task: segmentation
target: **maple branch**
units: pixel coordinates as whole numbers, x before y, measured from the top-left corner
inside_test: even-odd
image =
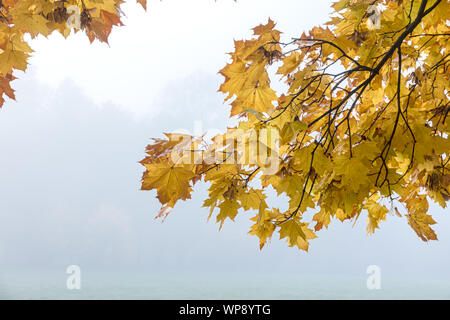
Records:
[[[314,120],[308,123],[309,128],[327,116],[329,117],[326,132],[317,143],[311,154],[311,160],[299,203],[295,210],[280,224],[293,218],[297,214],[301,207],[306,191],[306,187],[309,182],[314,169],[313,166],[315,153],[324,138],[329,135],[331,123],[334,123],[339,113],[339,109],[346,104],[353,95],[358,94],[355,100],[352,104],[345,117],[335,126],[335,130],[330,137],[330,141],[325,152],[329,149],[339,126],[345,122],[349,123],[349,118],[358,101],[366,89],[375,77],[392,57],[395,52],[398,51],[399,60],[397,86],[396,96],[398,109],[392,132],[390,138],[385,145],[381,153],[374,161],[378,158],[381,159],[382,164],[376,180],[375,185],[378,186],[378,182],[383,168],[386,174],[380,187],[385,183],[388,183],[389,194],[391,198],[391,184],[388,178],[388,167],[386,161],[394,137],[397,129],[400,118],[404,119],[405,124],[412,136],[413,142],[412,153],[408,171],[412,168],[414,156],[416,140],[413,132],[401,108],[400,91],[402,66],[401,47],[404,41],[415,29],[419,25],[423,18],[431,12],[442,0],[437,0],[426,10],[428,0],[422,0],[416,18],[411,23],[411,21],[401,30],[404,30],[389,49],[388,51],[381,55],[381,60],[372,68],[362,65],[357,61],[348,55],[338,46],[327,40],[300,38],[293,41],[310,41],[319,42],[331,45],[337,49],[347,58],[354,63],[357,67],[356,71],[368,71],[370,76],[351,91],[346,92],[346,96],[335,106],[330,108]],[[300,90],[292,99],[288,106],[303,92],[309,87],[309,84]],[[348,129],[350,156],[352,147],[350,125]],[[334,112],[333,118],[329,116]],[[312,186],[309,193],[312,192],[313,186]],[[351,69],[348,74],[353,73]],[[381,115],[382,111],[377,117]]]
[[[327,44],[335,48],[341,52],[343,56],[350,60],[352,62],[357,66],[360,71],[365,71],[374,72],[374,69],[367,66],[362,65],[356,60],[348,55],[344,50],[334,43],[330,41],[321,39],[307,38],[298,38],[293,40],[295,41],[293,42],[298,42],[303,41],[307,42],[309,41],[318,42],[322,44]]]

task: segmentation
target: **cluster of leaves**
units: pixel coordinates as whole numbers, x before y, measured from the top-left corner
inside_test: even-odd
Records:
[[[23,36],[27,34],[34,38],[38,35],[47,36],[56,30],[66,38],[74,29],[74,33],[81,30],[85,32],[91,42],[96,39],[107,43],[112,27],[122,25],[121,18],[123,14],[120,8],[123,0],[0,0],[0,109],[4,102],[4,97],[15,98],[14,91],[11,87],[10,82],[15,79],[13,74],[15,69],[25,71],[27,67],[27,61],[33,51]],[[142,6],[146,8],[146,0],[137,0]]]
[[[283,42],[273,20],[254,29],[254,38],[235,42],[235,50],[231,55],[231,62],[220,71],[225,80],[220,89],[231,101],[231,116],[239,118],[239,124],[207,142],[203,138],[168,134],[147,147],[147,157],[140,162],[146,167],[142,182],[142,190],[157,189],[157,196],[162,205],[158,217],[165,217],[179,200],[189,199],[195,182],[203,180],[210,184],[209,195],[203,204],[213,212],[217,209],[216,221],[222,225],[227,218],[234,220],[240,210],[254,212],[250,233],[259,237],[261,249],[276,231],[288,244],[306,250],[315,233],[330,224],[332,219],[357,221],[363,211],[367,213],[367,232],[372,234],[390,212],[403,217],[422,240],[438,240],[431,226],[436,223],[428,213],[430,199],[444,208],[450,198],[449,83],[449,24],[450,2],[446,0],[341,0],[333,4],[335,12],[324,27],[315,27],[300,37]],[[280,146],[276,151],[277,173],[264,172],[264,160],[254,164],[240,164],[238,151],[219,148],[233,144],[238,129],[276,129],[280,134]],[[289,199],[287,210],[270,206],[266,203],[269,186]],[[288,89],[278,93],[270,86],[274,79],[282,80]],[[201,153],[196,162],[180,161],[182,153],[195,155]],[[376,28],[374,19],[381,19]],[[208,161],[214,153],[214,161]]]
[[[356,221],[364,210],[368,215],[367,231],[372,234],[390,212],[406,217],[408,223],[423,241],[436,240],[437,236],[430,226],[436,223],[428,213],[429,199],[444,207],[450,198],[449,143],[449,23],[450,2],[446,0],[341,0],[333,4],[334,16],[322,27],[316,27],[297,38],[283,42],[273,20],[254,28],[254,38],[236,42],[230,61],[220,72],[226,78],[220,89],[231,102],[231,116],[239,119],[238,125],[206,142],[203,137],[174,134],[167,134],[147,147],[147,157],[140,162],[146,167],[142,182],[142,190],[155,190],[162,205],[158,217],[166,217],[178,201],[189,199],[195,183],[202,180],[210,184],[209,195],[204,204],[212,214],[217,209],[216,219],[222,226],[226,219],[234,220],[239,211],[254,211],[250,233],[259,237],[261,249],[276,231],[291,245],[306,251],[316,232],[329,225],[332,219]],[[95,39],[107,43],[113,26],[122,26],[121,0],[0,0],[0,108],[6,96],[14,100],[14,91],[9,84],[14,78],[14,70],[25,70],[32,51],[26,39],[58,31],[65,37],[74,32],[83,31],[92,43]],[[279,132],[279,146],[266,146],[271,159],[258,156],[254,164],[241,159],[250,155],[234,147],[242,132],[257,132],[243,140],[244,150],[261,138],[260,132]],[[266,201],[269,187],[289,198],[287,209],[270,207]],[[277,92],[270,86],[274,79],[284,81],[285,92]],[[137,0],[145,9],[147,0]],[[278,168],[274,172],[266,170],[268,166]]]

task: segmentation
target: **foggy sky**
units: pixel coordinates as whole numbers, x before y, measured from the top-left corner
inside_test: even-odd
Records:
[[[30,267],[60,267],[70,264],[116,267],[121,266],[151,268],[159,270],[254,270],[269,271],[289,265],[294,272],[362,273],[369,264],[381,264],[391,273],[420,272],[425,270],[434,275],[445,274],[449,266],[449,244],[450,218],[445,210],[437,208],[431,210],[439,224],[435,226],[440,242],[423,243],[408,226],[405,219],[390,215],[373,236],[367,237],[365,216],[353,227],[348,223],[332,222],[329,229],[319,232],[319,238],[311,241],[310,252],[306,253],[287,247],[284,241],[274,237],[268,247],[259,252],[257,238],[248,235],[250,214],[242,213],[235,223],[227,222],[220,233],[213,219],[207,223],[208,209],[200,207],[206,193],[206,184],[196,185],[192,200],[178,204],[164,224],[153,219],[159,207],[154,191],[139,191],[143,167],[137,163],[144,155],[144,149],[150,138],[161,136],[161,132],[182,128],[193,130],[195,121],[201,122],[205,129],[225,127],[228,110],[215,90],[215,75],[199,73],[184,79],[175,79],[167,90],[178,94],[163,102],[163,110],[156,117],[136,119],[131,113],[111,104],[95,105],[68,79],[55,89],[38,84],[32,69],[16,83],[18,92],[18,103],[9,103],[0,112],[0,192],[2,200],[0,204],[0,265]],[[272,203],[282,203],[282,199],[271,198]]]
[[[216,92],[222,78],[216,73],[226,62],[225,52],[232,51],[232,39],[247,35],[244,31],[267,19],[269,15],[280,20],[280,28],[290,32],[301,31],[297,26],[310,27],[314,17],[319,20],[326,16],[319,8],[328,8],[328,1],[315,1],[315,7],[300,6],[298,1],[285,1],[291,12],[279,5],[282,1],[261,1],[260,10],[251,11],[256,1],[240,4],[218,3],[218,8],[203,1],[197,7],[207,6],[204,22],[210,24],[208,28],[197,20],[203,15],[194,9],[187,18],[175,7],[185,2],[172,0],[154,4],[154,11],[146,14],[131,10],[129,27],[114,30],[110,48],[98,45],[90,46],[76,37],[65,41],[40,39],[34,43],[35,53],[29,70],[13,83],[17,93],[17,102],[7,101],[0,113],[0,271],[14,269],[64,269],[71,264],[106,270],[145,270],[149,272],[251,272],[304,274],[364,276],[368,265],[378,264],[386,274],[396,277],[450,279],[450,218],[447,210],[433,207],[431,211],[438,224],[435,228],[439,242],[423,243],[402,218],[390,215],[373,236],[366,236],[366,220],[361,217],[356,225],[334,221],[311,242],[309,254],[289,247],[275,235],[267,247],[259,251],[257,238],[248,235],[250,214],[240,214],[235,223],[227,222],[220,233],[213,219],[207,223],[208,209],[200,207],[206,195],[206,184],[196,185],[192,200],[178,204],[164,224],[153,219],[160,206],[153,192],[139,191],[143,167],[138,164],[151,137],[160,137],[161,133],[183,128],[193,132],[196,122],[201,124],[203,130],[213,129],[222,130],[226,127],[230,107],[222,104],[223,96]],[[173,41],[175,35],[182,31],[176,20],[188,25],[184,28],[198,33],[179,37],[181,44]],[[239,19],[220,19],[214,24],[222,9],[233,15],[240,11]],[[162,28],[154,31],[153,12]],[[175,14],[171,28],[163,18]],[[296,6],[301,19],[289,16]],[[149,41],[151,32],[157,35],[155,42]],[[189,47],[190,43],[197,47],[195,55]],[[282,199],[271,198],[272,203],[281,203]],[[69,59],[56,58],[67,53]],[[160,44],[154,44],[164,38],[168,40]],[[147,30],[138,36],[136,30]]]

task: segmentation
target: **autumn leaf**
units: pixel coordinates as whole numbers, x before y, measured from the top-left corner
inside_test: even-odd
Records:
[[[11,49],[7,49],[0,54],[0,73],[3,75],[10,73],[13,68],[19,70],[25,71],[27,67],[27,59],[29,55],[22,51]]]
[[[26,71],[28,60],[32,51],[28,44],[27,35],[34,38],[40,35],[45,37],[56,31],[67,37],[74,31],[83,30],[91,42],[97,40],[108,43],[108,38],[114,26],[122,26],[121,18],[124,12],[119,7],[125,2],[121,0],[91,0],[77,1],[73,0],[61,1],[31,0],[8,0],[1,1],[0,32],[0,75],[14,74],[15,70]],[[3,104],[5,96],[14,98],[10,91],[3,83],[0,92],[0,109]],[[146,8],[146,0],[139,0],[140,5]]]
[[[307,223],[302,223],[294,219],[292,219],[280,225],[280,239],[286,238],[286,240],[290,246],[296,246],[300,249],[304,250],[308,252],[309,244],[308,240],[316,238],[316,236],[313,231],[309,229]]]
[[[382,205],[375,201],[373,195],[372,198],[368,200],[364,206],[364,207],[368,212],[368,218],[367,231],[370,235],[374,233],[376,228],[379,228],[379,224],[381,221],[386,219],[386,215],[389,211],[386,207]]]
[[[149,190],[156,189],[159,201],[163,204],[167,204],[172,207],[179,199],[184,200],[188,199],[192,190],[190,182],[196,175],[190,170],[180,167],[176,167],[163,163],[152,163],[145,165],[147,169],[143,178],[142,190]]]
[[[436,223],[431,216],[427,214],[422,212],[423,213],[413,213],[407,215],[408,221],[409,224],[420,238],[424,241],[437,240],[437,236],[433,230],[431,229],[430,225],[436,224]]]
[[[406,201],[406,205],[409,212],[407,215],[408,223],[411,227],[416,233],[423,241],[437,240],[437,236],[434,231],[430,226],[436,224],[433,218],[429,215],[427,213],[429,206],[427,199],[424,195],[419,195],[415,192],[407,196]]]
[[[146,11],[147,7],[147,0],[136,0],[138,4],[139,3]]]
[[[223,224],[227,218],[231,220],[234,220],[237,214],[240,207],[237,201],[229,200],[228,199],[224,201],[218,206],[220,210],[219,214],[217,216],[217,220],[220,224],[220,228],[222,228]]]

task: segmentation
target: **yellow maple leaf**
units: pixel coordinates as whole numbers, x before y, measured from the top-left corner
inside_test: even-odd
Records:
[[[371,199],[366,202],[365,206],[364,207],[368,212],[368,218],[367,231],[370,235],[374,233],[376,228],[379,228],[379,222],[386,219],[386,215],[389,211],[385,206],[381,205],[375,201]]]
[[[433,218],[429,215],[425,213],[421,212],[416,212],[418,213],[407,214],[408,222],[409,224],[419,237],[425,242],[431,240],[437,240],[437,236],[433,229],[431,229],[430,225],[436,224]]]
[[[296,246],[300,249],[304,250],[308,252],[309,244],[308,240],[316,238],[316,236],[313,231],[309,229],[307,223],[302,223],[294,219],[283,222],[280,226],[280,239],[286,238],[286,240],[290,246]]]
[[[301,56],[302,56],[299,52],[295,51],[283,59],[283,65],[278,69],[277,74],[286,75],[293,72],[300,65],[301,61]]]
[[[172,207],[179,199],[184,200],[190,198],[190,194],[192,190],[190,183],[195,176],[192,170],[185,169],[184,167],[178,167],[172,166],[166,163],[151,163],[149,164],[144,164],[147,170],[144,174],[142,184],[142,190],[149,190],[156,189],[158,198],[162,204],[167,204]]]
[[[28,54],[22,51],[10,49],[5,49],[0,55],[0,73],[4,76],[9,73],[10,73],[13,68],[20,70],[25,71],[27,67],[27,60],[29,56]]]
[[[255,110],[264,113],[270,112],[274,109],[273,102],[277,100],[277,96],[274,90],[267,86],[259,86],[255,87],[249,86],[242,90],[239,96],[235,105],[233,105],[232,114],[237,114],[249,109]]]
[[[233,220],[233,222],[238,213],[238,209],[241,207],[237,201],[227,199],[224,201],[219,205],[220,211],[216,218],[217,222],[221,223],[219,224],[221,229],[224,223],[227,218]]]

